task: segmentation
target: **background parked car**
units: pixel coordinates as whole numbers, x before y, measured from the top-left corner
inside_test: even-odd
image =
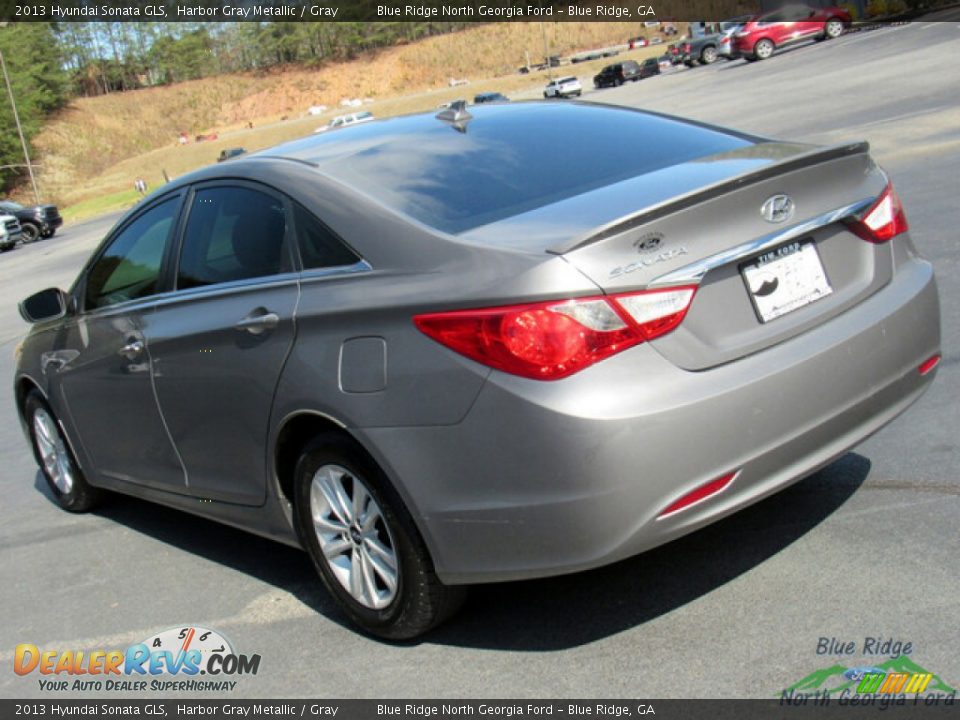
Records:
[[[641,66],[635,61],[628,60],[606,66],[593,78],[594,86],[599,89],[604,87],[619,86],[628,81],[635,81],[640,79]]]
[[[568,76],[551,81],[547,85],[543,94],[544,98],[561,98],[574,96],[579,97],[582,93],[582,86],[578,78],[572,76]]]
[[[58,228],[62,225],[63,221],[55,205],[49,205],[24,206],[10,200],[0,202],[0,212],[14,216],[19,222],[22,233],[23,242],[29,243],[41,238],[48,238],[53,236]]]
[[[749,61],[768,59],[778,48],[805,41],[831,39],[840,36],[851,21],[851,15],[845,10],[838,7],[830,7],[814,8],[806,6],[790,6],[774,11],[755,16],[745,24],[743,28],[734,34],[734,51]]]
[[[656,75],[659,75],[661,71],[660,63],[657,58],[648,58],[640,65],[640,73],[637,79],[642,79]]]
[[[246,152],[244,148],[240,147],[235,147],[222,150],[216,161],[221,162],[242,155]]]
[[[314,133],[321,133],[329,130],[336,129],[347,126],[371,121],[375,119],[374,115],[369,111],[363,111],[352,113],[335,117],[326,125],[316,129]]]
[[[744,16],[719,23],[712,23],[707,25],[708,34],[696,39],[688,40],[680,45],[681,60],[690,67],[700,64],[708,65],[723,57],[731,57],[733,51],[731,39],[734,33],[738,31],[750,20],[752,16]]]
[[[634,49],[649,46],[649,41],[644,37],[636,37],[628,39],[628,46],[630,50]]]
[[[0,251],[5,252],[13,248],[21,237],[21,230],[19,222],[13,215],[0,215]]]
[[[500,102],[509,102],[509,98],[501,93],[497,92],[485,92],[477,94],[474,98],[474,103],[478,104]]]

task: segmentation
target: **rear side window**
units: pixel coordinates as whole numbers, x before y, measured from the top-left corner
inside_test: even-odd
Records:
[[[287,239],[287,214],[282,200],[270,194],[246,187],[227,186],[200,189],[194,195],[182,246],[177,278],[177,288],[182,289],[273,275],[290,271],[292,267]]]
[[[304,269],[312,269],[352,265],[361,258],[347,247],[330,231],[318,220],[306,210],[298,205],[294,208],[295,223],[302,262]]]
[[[171,198],[146,211],[115,236],[107,248],[90,269],[86,282],[84,308],[90,310],[149,296],[155,293],[167,241],[178,205],[178,198]]]

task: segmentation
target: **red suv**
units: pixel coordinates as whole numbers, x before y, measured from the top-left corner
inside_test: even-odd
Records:
[[[832,39],[838,37],[851,22],[851,15],[845,10],[838,7],[828,7],[816,8],[805,6],[787,6],[774,11],[754,16],[733,36],[733,50],[748,61],[762,60],[770,57],[777,48],[804,41]]]

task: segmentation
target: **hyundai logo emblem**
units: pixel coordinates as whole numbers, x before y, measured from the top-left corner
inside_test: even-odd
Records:
[[[765,201],[761,207],[761,215],[767,221],[773,223],[779,223],[784,222],[793,217],[795,210],[795,204],[791,197],[785,194],[778,194],[770,197]]]

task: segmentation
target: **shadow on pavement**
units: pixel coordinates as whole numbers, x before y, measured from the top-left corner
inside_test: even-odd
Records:
[[[445,625],[420,640],[425,643],[496,650],[544,652],[576,647],[644,624],[712,592],[779,553],[821,523],[848,500],[870,474],[871,462],[852,452],[803,481],[724,520],[642,555],[599,569],[556,578],[473,587],[464,609]],[[306,553],[221,524],[130,497],[114,494],[95,513],[169,545],[233,569],[288,592],[335,623],[349,625],[317,577]],[[35,486],[53,502],[43,476],[37,471]]]

